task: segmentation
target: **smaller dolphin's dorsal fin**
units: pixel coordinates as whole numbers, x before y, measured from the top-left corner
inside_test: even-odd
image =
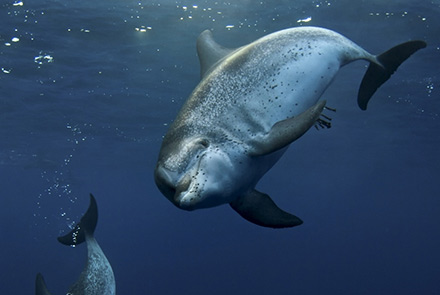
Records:
[[[97,224],[98,216],[98,212],[96,200],[92,194],[90,194],[90,202],[89,207],[86,213],[82,217],[79,223],[77,223],[74,229],[66,235],[57,238],[59,242],[65,245],[75,246],[80,244],[85,241],[86,235],[93,236]]]
[[[34,294],[39,295],[51,295],[51,294],[48,290],[45,283],[43,276],[39,273],[38,273],[36,277],[35,287],[36,293]]]
[[[197,53],[199,58],[200,66],[200,73],[202,79],[206,74],[206,73],[210,71],[217,62],[225,57],[236,49],[230,49],[222,46],[215,42],[212,36],[212,32],[208,30],[204,30],[199,36],[197,40]]]

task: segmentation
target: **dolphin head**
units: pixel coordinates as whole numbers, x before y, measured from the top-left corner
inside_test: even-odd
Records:
[[[202,137],[194,137],[163,146],[159,158],[155,171],[155,182],[159,189],[173,204],[182,209],[187,210],[192,210],[217,206],[223,204],[233,201],[237,188],[237,184],[234,180],[234,164],[227,152],[206,138]]]

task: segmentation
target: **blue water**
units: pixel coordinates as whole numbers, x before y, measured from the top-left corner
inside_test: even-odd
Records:
[[[117,294],[440,294],[440,155],[440,76],[439,1],[351,1],[285,1],[279,0],[245,1],[78,1],[41,0],[8,2],[0,4],[0,256],[1,274],[0,295],[33,294],[35,274],[41,271],[52,294],[64,294],[84,266],[86,250],[83,245],[73,249],[55,241],[87,210],[89,192],[97,198],[100,213],[96,237],[111,263],[116,277]],[[282,208],[301,217],[305,224],[292,229],[276,230],[262,228],[247,222],[226,206],[190,212],[177,209],[157,191],[152,176],[162,137],[181,106],[200,78],[194,41],[202,30],[211,29],[219,43],[229,47],[238,47],[277,30],[302,25],[322,26],[338,31],[373,53],[380,53],[399,43],[414,39],[426,40],[430,46],[412,56],[374,96],[366,112],[361,111],[356,104],[357,91],[367,64],[361,61],[345,66],[323,97],[336,109],[331,130],[311,131],[292,145],[283,158],[259,183],[258,189],[271,195]]]

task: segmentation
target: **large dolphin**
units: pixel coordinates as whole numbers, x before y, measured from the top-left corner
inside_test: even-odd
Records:
[[[317,123],[328,125],[320,116],[325,106],[325,101],[319,101],[322,94],[332,81],[341,67],[355,60],[363,59],[371,63],[359,88],[358,103],[361,109],[365,110],[368,102],[379,86],[388,80],[402,62],[419,49],[427,47],[424,41],[409,41],[376,56],[369,53],[345,37],[328,29],[313,27],[301,27],[287,29],[273,33],[237,49],[228,49],[217,44],[208,30],[201,33],[197,41],[197,47],[201,68],[201,80],[185,103],[164,137],[155,171],[155,181],[159,189],[173,204],[182,209],[191,210],[216,206],[227,203],[244,218],[258,225],[276,228],[290,227],[302,224],[301,219],[278,208],[268,195],[254,189],[259,180],[280,158],[290,144],[301,136],[312,126]]]
[[[68,295],[115,295],[115,280],[112,268],[110,264],[99,245],[94,237],[94,233],[98,218],[97,202],[91,193],[90,195],[90,204],[88,209],[79,222],[71,232],[64,236],[58,238],[59,242],[65,245],[75,246],[80,244],[85,241],[87,245],[88,253],[86,265],[81,273],[79,279],[69,288]],[[36,295],[50,295],[42,275],[38,272],[36,279]]]

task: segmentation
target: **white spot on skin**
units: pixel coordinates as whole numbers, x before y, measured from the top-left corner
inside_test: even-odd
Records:
[[[297,20],[297,23],[306,23],[311,21],[312,19],[312,17],[308,17],[306,18]]]

